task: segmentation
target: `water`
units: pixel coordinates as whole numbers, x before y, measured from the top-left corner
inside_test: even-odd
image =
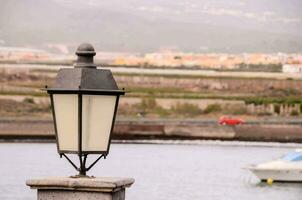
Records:
[[[194,145],[180,144],[113,144],[108,158],[94,167],[90,173],[96,176],[107,176],[130,177],[137,179],[134,185],[128,189],[126,194],[128,200],[190,200],[194,199],[207,200],[255,200],[296,200],[302,198],[302,184],[288,184],[274,183],[272,187],[260,182],[255,176],[242,168],[249,164],[257,163],[275,158],[293,149],[294,148],[285,145],[261,146],[252,146],[245,143],[203,143]],[[0,173],[0,200],[19,200],[36,199],[36,192],[25,185],[26,179],[37,177],[74,175],[75,171],[64,159],[60,159],[56,152],[55,144],[48,144],[0,143],[0,156],[1,160]]]

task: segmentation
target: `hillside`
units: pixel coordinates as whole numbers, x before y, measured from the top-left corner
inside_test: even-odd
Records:
[[[264,3],[260,0],[254,1],[245,1],[241,4],[234,0],[225,2],[219,2],[206,0],[198,2],[192,0],[184,2],[166,0],[153,2],[132,0],[128,1],[87,1],[87,3],[80,1],[54,0],[45,1],[27,0],[2,0],[0,8],[0,45],[7,46],[20,46],[40,48],[50,50],[50,45],[65,45],[72,50],[80,41],[88,41],[94,44],[97,49],[104,51],[152,52],[162,48],[172,48],[187,52],[228,52],[232,53],[245,52],[302,52],[301,19],[301,1],[292,0],[285,2],[269,0]]]

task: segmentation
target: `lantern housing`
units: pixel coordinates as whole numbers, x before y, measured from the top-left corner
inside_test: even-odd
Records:
[[[78,58],[73,68],[66,68],[60,69],[57,75],[53,88],[46,88],[47,92],[50,96],[56,139],[58,153],[66,158],[79,172],[79,176],[86,176],[86,172],[103,157],[106,158],[109,151],[112,133],[114,125],[120,95],[124,95],[125,91],[119,89],[110,70],[102,69],[97,69],[92,59],[96,54],[92,45],[85,43],[79,46],[76,52]],[[86,161],[88,154],[100,154],[100,157],[88,167],[86,167]],[[81,166],[77,167],[66,154],[78,154]]]

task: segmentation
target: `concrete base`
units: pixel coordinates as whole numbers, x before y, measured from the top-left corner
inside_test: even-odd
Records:
[[[134,179],[126,178],[112,178],[108,177],[94,178],[80,178],[50,177],[52,178],[36,179],[27,180],[26,184],[32,188],[30,189],[37,189],[38,193],[37,200],[73,200],[75,199],[80,200],[125,200],[125,188],[130,186],[134,183]]]

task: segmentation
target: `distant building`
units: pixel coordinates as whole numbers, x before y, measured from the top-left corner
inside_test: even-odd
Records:
[[[0,60],[32,60],[43,59],[47,59],[51,56],[48,53],[42,50],[28,48],[12,47],[0,47]]]
[[[284,64],[282,68],[283,73],[302,73],[302,64]]]

